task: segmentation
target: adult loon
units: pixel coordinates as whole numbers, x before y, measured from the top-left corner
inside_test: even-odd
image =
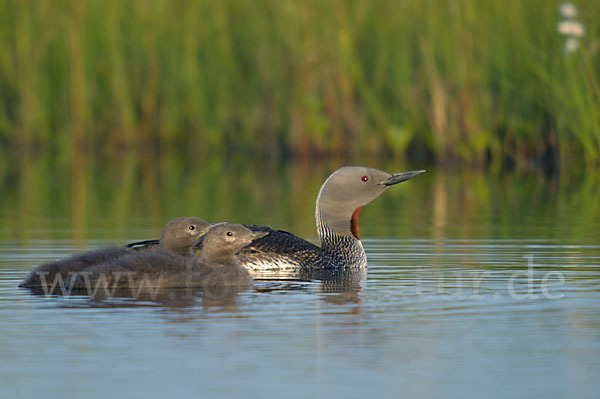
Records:
[[[221,223],[210,229],[192,248],[195,256],[187,257],[162,249],[143,251],[133,251],[127,255],[98,264],[72,276],[67,283],[68,287],[77,291],[86,290],[95,294],[99,289],[112,290],[119,288],[129,288],[133,290],[139,290],[146,287],[167,288],[249,286],[253,281],[247,269],[241,265],[235,255],[254,240],[265,236],[269,232],[254,232],[241,225]]]
[[[66,280],[69,274],[76,273],[103,262],[111,261],[136,251],[125,247],[111,246],[81,253],[60,260],[48,262],[35,269],[19,286],[29,288],[41,287],[49,285],[54,286]],[[182,217],[169,222],[162,230],[160,241],[156,242],[156,247],[181,255],[188,255],[193,244],[209,230],[213,225],[201,219],[193,217]]]
[[[287,232],[274,230],[268,227],[256,226],[246,226],[252,230],[270,232],[267,236],[257,240],[242,250],[238,256],[240,262],[250,270],[298,270],[332,268],[365,268],[367,264],[366,254],[360,239],[358,217],[362,208],[376,198],[391,186],[426,172],[421,170],[392,174],[373,168],[358,166],[345,166],[332,173],[323,184],[317,196],[315,214],[317,232],[321,243],[320,247]]]

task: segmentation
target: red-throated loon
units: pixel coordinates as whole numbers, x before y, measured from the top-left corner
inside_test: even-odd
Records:
[[[268,232],[254,232],[244,226],[224,223],[220,223],[209,230],[190,250],[196,256],[186,257],[160,248],[146,251],[132,251],[127,255],[98,264],[72,276],[66,285],[75,291],[88,290],[94,293],[99,289],[110,289],[122,288],[139,289],[145,287],[168,288],[238,286],[248,286],[252,284],[252,279],[247,269],[241,265],[236,256],[241,249],[255,240],[268,234]]]
[[[238,257],[241,263],[251,270],[274,270],[347,267],[352,268],[363,268],[367,266],[367,258],[360,239],[358,223],[358,216],[362,208],[376,198],[389,187],[412,178],[426,171],[421,170],[392,174],[373,168],[358,166],[346,166],[337,170],[328,177],[322,186],[317,197],[315,215],[317,230],[321,243],[320,247],[289,233],[259,226],[246,226],[255,231],[269,231],[268,235],[255,241],[241,251]]]
[[[125,247],[118,247],[114,246],[94,250],[74,255],[64,259],[45,263],[37,268],[19,285],[30,288],[54,285],[61,282],[55,281],[58,277],[62,282],[66,281],[68,275],[79,272],[100,263],[116,259],[136,251]],[[170,222],[163,228],[160,241],[153,241],[158,247],[171,252],[185,256],[190,254],[189,250],[193,244],[209,230],[213,225],[201,219],[192,217],[182,217]]]

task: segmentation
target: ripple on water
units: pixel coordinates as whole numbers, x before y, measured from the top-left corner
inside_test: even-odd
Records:
[[[92,301],[85,297],[68,298],[36,296],[16,286],[34,265],[74,252],[67,244],[48,246],[46,250],[0,246],[0,358],[0,371],[2,384],[24,392],[42,394],[49,389],[62,389],[58,377],[67,373],[84,382],[86,392],[107,393],[106,386],[119,385],[123,392],[168,393],[173,385],[186,386],[197,383],[213,392],[245,393],[245,386],[257,387],[255,381],[266,381],[274,391],[311,393],[300,376],[340,393],[339,383],[353,387],[351,394],[386,396],[385,392],[426,392],[428,396],[441,396],[454,389],[487,397],[490,385],[497,384],[500,392],[505,381],[522,386],[539,396],[558,391],[565,385],[564,374],[577,369],[575,380],[583,393],[600,392],[593,372],[600,364],[600,245],[563,245],[551,240],[419,240],[373,239],[364,241],[370,265],[366,276],[347,276],[343,279],[266,280],[255,282],[255,289],[238,291],[224,298],[210,298],[205,292],[195,292],[186,300],[162,298],[119,299]],[[488,384],[466,385],[465,377]],[[427,381],[438,381],[444,388],[431,387]],[[221,384],[224,375],[236,377]],[[38,384],[23,384],[37,377]],[[93,382],[99,374],[103,383]],[[375,380],[379,386],[367,388]]]

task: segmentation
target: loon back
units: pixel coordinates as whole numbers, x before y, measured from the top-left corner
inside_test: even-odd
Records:
[[[277,271],[304,270],[331,268],[342,266],[357,266],[351,264],[353,260],[363,260],[361,252],[362,246],[358,240],[346,237],[337,237],[338,245],[333,244],[334,234],[328,235],[324,238],[336,252],[339,252],[339,256],[326,252],[318,246],[306,240],[285,231],[273,229],[267,226],[243,225],[254,232],[267,232],[267,235],[254,241],[238,253],[237,257],[241,264],[252,271],[263,270]],[[159,244],[159,240],[147,240],[128,244],[126,247],[141,251],[151,250],[157,248]],[[360,249],[355,248],[358,242]],[[366,259],[364,259],[364,266],[366,266]]]
[[[332,267],[335,264],[332,258],[319,247],[303,239],[285,231],[277,230],[265,226],[245,225],[246,227],[255,232],[267,232],[267,235],[254,241],[249,245],[241,250],[237,256],[240,263],[250,270],[286,270],[320,268]]]
[[[239,262],[251,271],[258,270],[283,270],[324,268],[334,264],[333,260],[317,246],[308,241],[282,230],[275,230],[267,226],[243,225],[254,232],[266,232],[270,234],[254,241],[249,245],[241,250],[237,255]],[[128,244],[126,247],[141,251],[151,250],[158,247],[159,240],[146,240]]]

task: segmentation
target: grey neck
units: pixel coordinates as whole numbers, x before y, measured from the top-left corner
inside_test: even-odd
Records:
[[[348,219],[345,231],[331,226],[326,223],[321,212],[317,208],[316,218],[317,230],[321,244],[321,249],[330,256],[335,263],[340,266],[356,268],[366,268],[367,264],[366,254],[362,245],[361,241],[355,238],[350,231],[350,222]]]

